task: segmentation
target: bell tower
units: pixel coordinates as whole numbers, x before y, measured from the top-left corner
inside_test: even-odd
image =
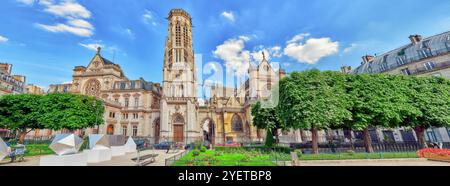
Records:
[[[185,11],[181,9],[172,9],[169,14],[168,18],[168,34],[165,43],[165,47],[163,71],[163,93],[161,101],[161,137],[167,137],[174,141],[181,141],[188,142],[195,137],[200,134],[197,124],[197,116],[196,71],[192,39],[192,20],[189,14]]]

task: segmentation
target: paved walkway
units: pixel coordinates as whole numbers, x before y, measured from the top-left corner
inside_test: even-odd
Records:
[[[326,160],[300,161],[300,166],[450,166],[450,163],[444,162],[432,161],[426,160],[428,159],[416,158],[407,158],[405,159],[389,159],[367,160]]]
[[[431,161],[425,159],[417,158],[411,158],[407,159],[392,159],[370,160],[326,160],[300,161],[300,166],[450,166],[450,163],[445,162]],[[88,166],[134,166],[137,164],[131,159],[136,157],[137,153],[130,153],[124,156],[115,157],[110,161],[98,163],[92,163]],[[175,155],[184,152],[180,151],[176,153],[172,153],[166,154],[166,150],[148,150],[139,152],[141,156],[149,154],[158,154],[155,162],[146,166],[165,166],[165,159],[175,156]],[[25,162],[12,163],[12,164],[5,160],[0,162],[0,166],[39,166],[39,157],[27,157]]]
[[[112,160],[104,162],[98,163],[89,163],[88,166],[136,166],[136,162],[135,162],[130,159],[137,157],[137,153],[129,153],[123,156],[113,157]],[[172,157],[176,155],[184,152],[184,150],[181,150],[177,152],[170,152],[166,155],[166,150],[146,150],[140,152],[140,156],[142,156],[150,154],[157,154],[159,155],[155,158],[155,162],[148,165],[146,166],[165,166],[165,159]],[[40,157],[36,156],[37,157],[26,157],[24,162],[20,162],[10,163],[8,161],[4,160],[0,162],[0,166],[39,166]]]

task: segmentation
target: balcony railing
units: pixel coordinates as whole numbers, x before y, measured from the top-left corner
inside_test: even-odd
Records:
[[[415,69],[410,70],[411,74],[418,75],[418,74],[422,74],[439,70],[443,69],[448,68],[450,67],[450,61],[448,61],[444,62],[436,63],[433,68],[426,68],[425,66],[419,67]]]
[[[417,55],[409,57],[408,56],[405,60],[404,59],[402,64],[398,64],[398,62],[395,63],[397,64],[387,66],[387,68],[383,69],[373,69],[372,73],[381,73],[386,72],[399,67],[419,61],[421,61],[428,58],[439,56],[446,54],[450,52],[450,48],[442,48],[444,49],[435,50],[429,53],[430,54],[432,55],[427,56],[423,56]]]

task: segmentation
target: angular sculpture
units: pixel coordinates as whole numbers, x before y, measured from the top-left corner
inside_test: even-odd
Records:
[[[107,136],[110,146],[123,146],[126,142],[127,141],[126,136],[122,135],[107,135]]]
[[[132,137],[129,137],[125,145],[127,147],[127,151],[128,153],[135,152],[136,152],[137,148],[137,146],[135,142]]]
[[[8,154],[8,147],[6,143],[1,139],[3,138],[0,138],[0,161],[2,161]]]
[[[89,136],[89,148],[92,149],[109,149],[110,147],[110,142],[108,136],[101,134],[92,134],[90,135]]]
[[[79,150],[82,144],[83,140],[79,137],[73,134],[58,134],[54,139],[50,145],[49,147],[59,156],[72,154],[76,154]]]

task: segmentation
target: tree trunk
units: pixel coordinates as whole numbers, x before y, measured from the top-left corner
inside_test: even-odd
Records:
[[[275,137],[275,143],[278,144],[279,144],[279,142],[278,129],[272,129],[272,136]]]
[[[426,128],[422,126],[418,126],[414,129],[415,131],[418,139],[419,147],[420,149],[427,148],[428,148],[428,146],[426,142],[424,134],[425,129]]]
[[[308,142],[307,137],[304,130],[302,129],[300,129],[301,137],[302,142],[307,142],[307,140]]]
[[[318,144],[318,130],[316,128],[312,128],[311,130],[312,136],[312,146],[313,154],[317,154],[319,153]]]
[[[373,153],[374,151],[373,152],[372,142],[369,132],[369,128],[365,128],[367,129],[364,129],[363,133],[364,137],[364,143],[366,150],[367,153]]]
[[[349,130],[350,135],[349,138],[351,149],[352,150],[354,151],[355,150],[353,140],[352,133],[354,132],[351,130]]]
[[[25,138],[28,133],[26,129],[23,129],[18,132],[20,132],[19,139],[19,144],[24,144]]]

